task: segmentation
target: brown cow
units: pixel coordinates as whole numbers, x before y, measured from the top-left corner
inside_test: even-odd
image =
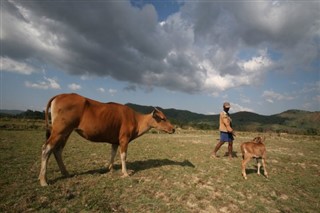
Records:
[[[47,185],[46,174],[47,162],[52,151],[54,155],[63,176],[69,176],[62,159],[62,151],[69,137],[73,130],[86,139],[95,142],[106,142],[112,144],[110,163],[108,167],[112,171],[115,155],[120,144],[120,153],[122,165],[122,170],[123,176],[128,176],[126,165],[126,160],[128,144],[131,141],[145,133],[150,129],[155,128],[170,133],[174,133],[175,129],[162,112],[155,108],[152,113],[144,115],[139,113],[124,105],[113,103],[103,103],[83,97],[77,94],[60,94],[50,99],[47,105],[45,116],[45,120],[47,128],[47,140],[42,149],[41,167],[39,177],[40,183],[43,187]],[[49,128],[48,114],[49,108],[51,108],[51,116],[52,124]]]

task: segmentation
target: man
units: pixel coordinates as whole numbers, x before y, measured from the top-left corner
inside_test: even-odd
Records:
[[[232,126],[232,121],[228,112],[229,112],[230,107],[231,107],[229,102],[225,102],[223,105],[223,110],[220,114],[219,122],[220,140],[216,146],[213,152],[213,157],[217,157],[216,153],[225,142],[228,142],[228,154],[229,158],[232,158],[233,144],[233,140],[234,140],[233,136],[235,135]]]

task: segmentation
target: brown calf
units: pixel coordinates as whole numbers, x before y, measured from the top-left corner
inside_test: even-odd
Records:
[[[265,176],[268,177],[268,174],[266,168],[266,162],[265,164],[266,158],[266,150],[264,142],[265,141],[265,137],[256,137],[252,140],[254,141],[246,142],[242,143],[241,146],[241,150],[243,158],[242,163],[242,177],[243,175],[244,179],[247,179],[246,172],[246,165],[252,158],[256,158],[257,164],[258,165],[257,174],[260,175],[260,169],[261,165],[259,161],[260,157],[262,160],[262,162]]]
[[[47,140],[42,149],[41,168],[39,178],[41,186],[47,186],[46,174],[47,162],[52,152],[53,153],[62,174],[68,177],[68,173],[62,160],[62,151],[69,137],[73,130],[86,139],[95,142],[106,142],[112,144],[111,157],[108,168],[112,171],[115,156],[119,145],[120,147],[120,152],[123,176],[128,176],[126,165],[127,150],[129,142],[140,136],[152,128],[164,131],[168,133],[174,133],[175,129],[162,112],[155,108],[152,113],[144,115],[139,113],[124,105],[113,103],[103,103],[83,97],[77,94],[60,94],[50,99],[47,105],[45,114],[45,118],[47,129]],[[52,124],[49,129],[48,113],[50,107],[51,109],[51,116]]]

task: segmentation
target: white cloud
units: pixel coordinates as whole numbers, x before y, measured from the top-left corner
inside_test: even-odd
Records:
[[[317,82],[308,83],[308,84],[304,86],[305,87],[299,92],[303,94],[308,93],[314,92],[320,94],[320,81],[315,81]]]
[[[274,103],[274,100],[270,98],[267,98],[266,101],[270,103]]]
[[[105,91],[105,89],[101,87],[96,90],[102,93],[106,92]]]
[[[287,100],[287,101],[295,99],[294,98],[294,97],[287,94],[283,94],[277,93],[271,90],[267,90],[263,92],[262,97],[264,97],[268,102],[273,103],[276,101],[278,101]]]
[[[243,70],[249,72],[257,72],[265,70],[269,68],[273,63],[271,59],[267,56],[267,52],[265,49],[260,56],[255,56],[250,59],[251,60],[240,62],[239,64],[242,68],[243,66]]]
[[[250,98],[245,95],[241,94],[240,97],[242,103],[246,103],[247,104],[251,103],[251,102]]]
[[[114,96],[117,92],[117,90],[113,89],[109,89],[108,92],[111,96]]]
[[[216,91],[215,91],[210,94],[209,95],[216,98],[220,96],[220,93]]]
[[[50,89],[61,89],[61,88],[56,79],[44,77],[44,81],[39,81],[35,83],[34,83],[27,81],[25,82],[25,86],[29,88],[41,89],[45,90]]]
[[[230,106],[231,104],[231,108],[230,110],[234,112],[244,111],[253,112],[254,110],[250,108],[242,106],[236,103],[232,103],[231,101]]]
[[[107,90],[108,94],[112,96],[114,96],[118,91],[115,89],[114,89],[111,88]],[[102,93],[105,93],[107,91],[103,88],[101,87],[96,90]]]
[[[71,84],[69,84],[68,87],[72,90],[77,91],[75,90],[80,90],[81,89],[81,85],[73,83]]]
[[[9,72],[19,73],[20,74],[29,75],[35,72],[36,72],[36,68],[29,64],[24,62],[20,62],[7,57],[0,57],[0,66],[1,70]]]
[[[293,91],[292,94],[295,94],[301,101],[301,103],[305,103],[301,106],[306,110],[308,110],[319,111],[320,107],[320,81],[317,81],[313,82],[309,82],[304,85],[303,86],[303,87],[296,91]]]

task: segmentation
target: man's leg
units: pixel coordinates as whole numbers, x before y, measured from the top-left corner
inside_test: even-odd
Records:
[[[216,157],[218,156],[216,154],[217,152],[224,143],[225,142],[221,141],[219,142],[218,142],[213,152],[213,156]]]
[[[228,154],[229,158],[232,158],[233,156],[233,141],[232,141],[228,143]]]

